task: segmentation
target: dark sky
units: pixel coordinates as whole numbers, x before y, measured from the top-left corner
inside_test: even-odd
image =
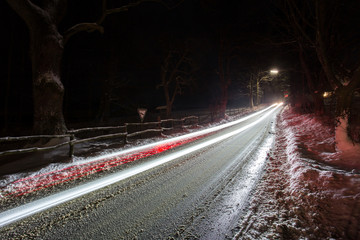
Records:
[[[96,114],[96,108],[99,104],[102,84],[105,78],[112,77],[124,84],[116,91],[120,101],[112,109],[119,114],[131,114],[137,107],[142,106],[152,110],[157,106],[165,104],[161,89],[156,87],[160,82],[160,67],[169,48],[180,46],[185,42],[189,42],[190,55],[197,63],[196,84],[175,101],[175,109],[198,108],[207,108],[216,95],[218,87],[218,75],[216,74],[218,65],[219,35],[226,36],[228,46],[238,46],[238,54],[246,65],[256,64],[265,71],[273,67],[286,68],[292,58],[286,60],[288,53],[269,44],[278,34],[275,22],[272,20],[276,14],[276,8],[267,0],[228,1],[218,0],[186,0],[174,9],[169,9],[160,4],[147,2],[126,12],[108,16],[104,23],[105,33],[80,33],[72,37],[65,47],[62,70],[62,80],[65,86],[64,112],[68,121],[93,118]],[[29,39],[26,26],[5,1],[1,1],[0,6],[3,34],[1,61],[1,76],[0,123],[11,123],[31,122],[32,109],[31,84],[31,68],[28,51]],[[69,1],[67,15],[59,27],[60,32],[77,23],[95,21],[100,14],[101,4],[100,0]],[[245,99],[234,99],[229,104],[240,106],[246,104]],[[169,5],[176,1],[170,0]]]

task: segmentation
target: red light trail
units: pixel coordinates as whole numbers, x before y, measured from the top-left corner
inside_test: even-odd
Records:
[[[83,177],[91,174],[109,169],[123,164],[154,155],[157,157],[145,161],[139,161],[136,165],[110,173],[77,186],[70,186],[56,193],[51,194],[10,209],[4,211],[0,213],[0,227],[2,227],[48,209],[98,190],[155,168],[169,162],[197,152],[200,150],[230,138],[254,127],[259,123],[270,116],[281,104],[275,104],[263,110],[237,120],[199,131],[159,142],[141,146],[88,159],[80,164],[53,171],[46,173],[39,173],[34,176],[28,177],[13,181],[5,187],[0,189],[1,198],[5,199],[9,199],[24,195],[59,184]],[[156,155],[170,149],[177,147],[238,124],[256,116],[262,113],[265,113],[252,121],[245,123],[206,139],[172,151],[166,154]]]
[[[112,156],[100,156],[90,162],[74,165],[65,168],[20,179],[15,181],[0,189],[0,198],[11,198],[21,196],[53,186],[67,182],[99,172],[105,171],[118,166],[144,158],[152,156],[185,144],[207,136],[225,128],[232,126],[264,112],[276,106],[280,106],[283,104],[274,104],[267,108],[250,115],[234,121],[197,132],[193,133],[188,136],[185,135],[178,138],[166,140],[165,142],[156,144],[149,144],[152,146],[144,146],[130,153],[131,149],[119,153],[109,154]],[[247,125],[242,129],[249,128],[259,120],[258,118],[256,121]]]
[[[27,194],[47,188],[63,183],[67,182],[99,172],[105,171],[118,166],[144,158],[158,154],[193,141],[208,135],[208,134],[203,135],[186,139],[159,145],[146,150],[130,154],[126,154],[110,158],[106,158],[95,161],[89,163],[85,163],[68,167],[58,170],[20,179],[8,185],[6,188],[1,190],[3,192],[2,197],[8,198],[21,196]],[[9,185],[11,189],[9,192]]]

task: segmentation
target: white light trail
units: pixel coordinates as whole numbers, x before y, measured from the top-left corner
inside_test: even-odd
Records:
[[[0,227],[3,227],[14,222],[66,202],[100,189],[148,170],[201,149],[221,141],[240,133],[252,127],[267,117],[281,105],[279,104],[274,104],[268,108],[238,120],[198,132],[189,134],[171,139],[140,147],[134,149],[130,149],[116,154],[115,153],[100,157],[104,158],[112,157],[125,152],[136,151],[151,147],[163,143],[181,139],[205,134],[212,131],[216,131],[239,123],[266,111],[273,107],[273,109],[254,121],[240,128],[233,131],[201,143],[173,153],[157,158],[152,161],[141,164],[107,176],[82,185],[32,202],[0,213]]]
[[[90,159],[86,161],[81,161],[81,163],[86,163],[100,160],[101,159],[109,158],[125,154],[132,152],[139,151],[157,146],[158,145],[165,144],[170,142],[179,141],[185,139],[202,135],[220,130],[237,124],[241,122],[245,121],[266,111],[276,106],[278,106],[278,104],[276,103],[264,109],[244,117],[237,120],[226,123],[221,125],[191,133],[172,138],[157,142],[141,146],[128,149],[111,153],[109,154],[98,156]]]

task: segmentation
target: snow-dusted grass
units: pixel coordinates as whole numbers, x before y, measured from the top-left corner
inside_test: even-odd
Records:
[[[331,123],[324,117],[315,116],[314,114],[297,114],[290,109],[286,109],[282,116],[282,121],[281,125],[287,133],[286,136],[291,146],[296,147],[295,151],[300,152],[303,157],[307,157],[336,167],[348,169],[360,170],[360,145],[352,143],[347,136],[344,126],[343,119],[340,121],[340,125],[336,127]],[[288,155],[291,156],[292,149]]]
[[[330,124],[326,124],[321,120],[312,114],[298,115],[287,106],[279,117],[277,124],[277,132],[276,141],[273,152],[268,156],[267,171],[252,198],[249,213],[241,219],[236,239],[360,239],[360,176],[359,159],[349,157],[358,154],[356,147],[341,152],[336,146],[334,127]]]
[[[338,164],[353,167],[359,170],[360,168],[360,144],[354,144],[349,138],[347,134],[347,118],[341,118],[340,117],[338,126],[336,128],[336,144],[337,150],[340,154],[341,155],[339,159],[340,161],[335,164]]]

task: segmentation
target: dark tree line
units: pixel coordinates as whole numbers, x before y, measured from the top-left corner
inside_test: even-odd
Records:
[[[324,92],[332,92],[336,101],[335,110],[335,116],[354,122],[359,122],[359,118],[355,112],[358,109],[355,107],[356,99],[360,92],[360,41],[360,17],[359,15],[360,5],[359,1],[341,1],[331,0],[327,1],[321,0],[308,1],[292,0],[280,0],[278,6],[283,17],[280,24],[284,31],[289,43],[293,43],[293,47],[297,50],[300,64],[304,77],[305,85],[308,90],[307,94],[311,96],[311,101],[315,111],[319,113],[323,113],[323,96]],[[360,135],[358,126],[352,129],[358,132],[349,131],[350,135]],[[298,96],[296,100],[308,101],[308,97]],[[356,140],[360,140],[358,136]]]
[[[251,23],[238,19],[239,3],[224,4],[221,0],[209,2],[201,0],[197,2],[207,17],[203,24],[207,24],[210,30],[203,36],[194,37],[196,43],[184,44],[190,39],[188,35],[180,40],[184,43],[171,47],[163,48],[162,60],[158,63],[160,85],[164,93],[167,115],[171,115],[171,110],[178,95],[183,93],[199,79],[195,79],[206,71],[211,73],[211,77],[216,78],[216,84],[208,84],[208,79],[202,81],[203,89],[212,86],[216,87],[212,105],[214,111],[223,115],[228,104],[229,94],[229,88],[237,82],[245,89],[251,101],[255,98],[255,105],[261,104],[261,88],[266,82],[264,76],[251,77],[253,67],[248,64],[242,65],[248,60],[249,56],[257,54],[244,51],[246,47],[242,47],[244,39],[252,38],[238,30]],[[28,28],[30,37],[30,55],[32,67],[33,105],[34,109],[33,124],[33,134],[61,134],[67,131],[63,113],[64,86],[62,80],[61,71],[64,49],[73,36],[80,32],[104,32],[105,21],[110,14],[125,12],[145,2],[159,3],[169,9],[177,7],[185,1],[165,0],[161,1],[151,0],[126,1],[120,6],[116,6],[117,1],[99,1],[99,7],[95,14],[94,21],[78,23],[65,29],[60,25],[68,9],[67,0],[7,0],[12,9],[24,20]],[[111,106],[115,104],[121,105],[120,89],[131,81],[118,70],[120,64],[116,53],[112,53],[107,61],[108,65],[104,73],[99,88],[99,108],[95,118],[99,121],[106,121],[111,115]],[[196,46],[205,38],[210,38],[209,45],[215,55],[209,69],[204,69],[205,64],[198,61],[209,60],[196,56],[204,54]],[[258,60],[254,59],[253,65],[258,65]],[[202,73],[197,72],[200,64]],[[238,80],[241,78],[246,78],[245,82]],[[91,109],[91,102],[86,108]],[[188,4],[193,2],[188,0]],[[264,70],[269,70],[266,66]],[[248,85],[252,85],[249,90]]]
[[[85,22],[76,24],[61,33],[58,28],[66,13],[67,9],[67,0],[41,0],[37,1],[25,0],[8,0],[7,2],[11,7],[24,21],[28,28],[30,37],[30,56],[32,67],[33,103],[34,108],[33,123],[33,133],[38,134],[64,134],[67,130],[63,114],[63,107],[64,87],[61,78],[61,64],[65,45],[73,35],[81,31],[92,32],[97,31],[104,32],[103,23],[107,16],[115,13],[124,12],[145,2],[150,2],[147,0],[130,1],[126,4],[109,8],[106,0],[102,0],[101,12],[96,22]],[[158,1],[154,0],[151,2],[157,2],[166,5],[169,3],[175,4],[171,1]]]

